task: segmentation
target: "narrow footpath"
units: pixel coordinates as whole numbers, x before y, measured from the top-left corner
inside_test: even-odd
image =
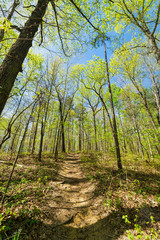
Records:
[[[46,200],[44,212],[45,211],[46,218],[43,219],[43,223],[35,233],[38,236],[36,237],[32,235],[30,239],[61,240],[96,240],[119,239],[114,237],[116,231],[112,224],[112,217],[108,217],[108,212],[104,204],[104,198],[95,194],[96,190],[96,183],[87,179],[84,172],[82,168],[82,164],[80,158],[78,154],[68,154],[68,155],[62,164],[59,173],[59,180],[54,182],[53,181],[49,184],[52,190],[52,192]],[[118,219],[116,219],[118,224]]]

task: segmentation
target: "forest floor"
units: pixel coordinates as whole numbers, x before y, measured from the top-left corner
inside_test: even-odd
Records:
[[[19,239],[36,240],[62,240],[66,239],[71,240],[104,240],[117,239],[121,240],[128,239],[160,239],[160,168],[159,163],[144,163],[137,158],[132,156],[132,161],[127,158],[123,160],[124,172],[120,173],[116,170],[115,161],[113,164],[113,157],[94,153],[90,154],[70,154],[62,155],[56,163],[50,155],[44,155],[41,163],[36,161],[36,156],[22,156],[15,170],[13,178],[7,194],[4,206],[0,208],[0,227],[1,235],[0,239],[13,239],[6,236],[20,235]],[[0,163],[1,166],[0,171],[1,178],[0,183],[0,195],[2,196],[12,165],[7,156],[0,156]]]

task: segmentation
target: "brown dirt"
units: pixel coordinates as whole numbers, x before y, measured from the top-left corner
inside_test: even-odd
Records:
[[[133,206],[128,206],[127,202],[123,202],[123,206],[119,205],[117,209],[113,209],[104,204],[105,200],[105,196],[101,192],[97,180],[89,180],[84,172],[82,163],[78,154],[68,154],[63,161],[60,160],[58,164],[60,168],[58,171],[58,176],[52,178],[49,182],[47,180],[46,187],[50,188],[45,197],[39,197],[39,206],[41,210],[40,220],[39,223],[32,226],[24,226],[22,221],[22,231],[20,239],[23,240],[79,240],[108,240],[112,239],[123,240],[128,239],[125,233],[129,228],[133,232],[134,225],[127,225],[122,218],[122,216],[127,215],[130,220],[132,221],[137,213],[137,207]],[[138,208],[139,214],[138,224],[141,224],[143,229],[147,231],[147,227],[144,221],[149,221],[151,215],[154,217],[156,222],[155,228],[160,220],[160,205],[153,206],[145,205],[144,208]],[[19,225],[19,221],[17,218],[17,225]],[[160,239],[159,237],[154,239]]]
[[[63,163],[59,172],[59,181],[52,181],[48,184],[52,187],[53,191],[49,198],[47,200],[47,205],[45,205],[46,218],[42,220],[44,224],[41,229],[42,234],[40,233],[39,239],[58,239],[56,240],[65,239],[107,239],[102,237],[98,238],[94,238],[96,227],[94,232],[90,232],[91,236],[86,237],[86,230],[88,235],[89,229],[86,229],[86,227],[92,226],[102,219],[107,216],[107,210],[104,205],[103,197],[99,197],[95,195],[96,183],[91,181],[87,179],[82,169],[81,161],[78,154],[69,154]],[[47,228],[49,232],[45,231],[45,228]]]

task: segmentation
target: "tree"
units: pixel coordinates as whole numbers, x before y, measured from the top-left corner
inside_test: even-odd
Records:
[[[22,64],[32,44],[33,39],[36,33],[44,15],[49,2],[49,0],[39,0],[34,10],[22,29],[20,34],[17,40],[16,41],[11,47],[2,64],[0,67],[0,103],[1,101],[0,110],[0,114],[1,114],[13,86],[18,73],[22,71]]]
[[[38,29],[40,25],[45,14],[49,2],[51,2],[55,18],[56,26],[57,30],[60,40],[62,48],[65,54],[65,52],[64,47],[61,35],[58,19],[56,6],[54,0],[38,0],[37,4],[22,29],[19,29],[20,33],[18,38],[14,44],[11,47],[3,62],[0,67],[0,103],[1,101],[0,110],[0,114],[1,114],[5,105],[12,88],[14,84],[16,78],[19,72],[22,72],[22,64],[24,61],[30,48],[31,48],[33,40]],[[96,29],[91,22],[87,16],[83,13],[81,9],[73,0],[69,0],[69,2],[74,9],[76,8],[76,9],[79,13],[92,27]]]
[[[96,100],[94,95],[92,95],[92,93],[85,91],[86,90],[82,88],[84,98],[86,99],[92,111],[93,119],[94,132],[95,142],[95,151],[98,151],[98,147],[97,134],[97,130],[96,117],[97,113],[102,109],[97,109],[99,105],[99,98],[97,99]]]
[[[87,89],[95,92],[95,93],[99,98],[101,102],[105,109],[109,122],[112,131],[115,147],[118,169],[122,171],[122,166],[119,146],[117,129],[115,116],[113,102],[111,87],[110,82],[109,72],[106,51],[105,52],[105,61],[102,60],[98,58],[95,58],[93,62],[93,60],[89,61],[87,67],[79,65],[75,67],[75,74],[78,79],[83,83],[86,88]],[[112,119],[111,117],[103,96],[103,87],[108,83],[109,99],[111,107]]]
[[[117,34],[121,34],[123,31],[123,34],[127,33],[129,28],[131,30],[131,34],[135,37],[142,40],[138,43],[136,47],[139,48],[145,48],[149,53],[153,53],[159,65],[160,63],[160,50],[158,42],[159,42],[159,33],[158,35],[159,27],[160,3],[156,0],[151,0],[147,1],[141,0],[116,0],[111,3],[107,4],[104,0],[103,11],[103,16],[102,20],[101,29],[105,29],[106,24],[106,20],[110,19],[110,24],[107,25],[107,30],[112,31],[114,30]],[[130,45],[129,50],[135,47],[134,46]],[[146,43],[145,38],[147,38],[147,42]],[[142,39],[141,38],[142,35]]]
[[[66,152],[65,141],[65,132],[64,125],[66,121],[73,102],[74,96],[77,90],[77,86],[72,85],[72,88],[70,88],[71,84],[69,74],[69,69],[67,65],[67,70],[63,69],[61,65],[61,60],[60,59],[58,63],[57,61],[57,69],[56,76],[53,80],[53,85],[55,89],[57,97],[59,104],[60,123],[60,129],[62,144],[62,152]],[[61,69],[60,67],[61,66]]]

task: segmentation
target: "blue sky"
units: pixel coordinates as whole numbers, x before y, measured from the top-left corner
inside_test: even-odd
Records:
[[[94,58],[92,57],[95,56],[95,55],[100,57],[103,58],[104,58],[104,48],[102,47],[98,47],[100,48],[95,49],[97,48],[90,49],[89,47],[88,50],[87,49],[86,53],[79,55],[79,58],[78,56],[74,58],[73,58],[72,62],[74,63],[72,64],[79,64],[77,63],[82,64],[86,64],[87,62],[88,61]]]

